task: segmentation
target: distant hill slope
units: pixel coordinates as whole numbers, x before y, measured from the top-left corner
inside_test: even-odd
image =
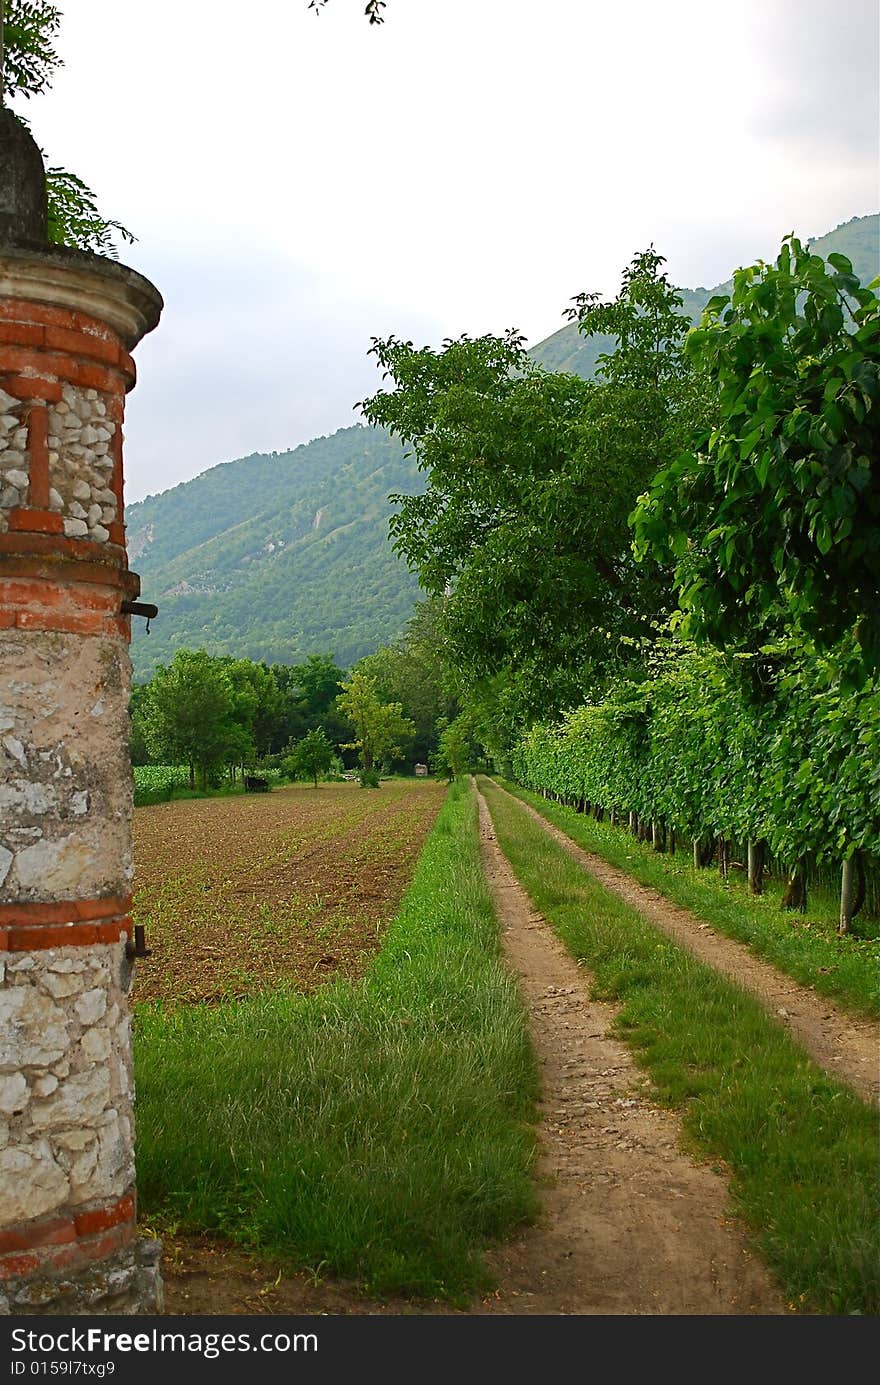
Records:
[[[810,243],[814,252],[825,257],[833,251],[847,255],[862,283],[868,283],[880,273],[880,214],[852,219]],[[531,357],[546,369],[577,374],[585,378],[593,378],[599,354],[607,353],[613,345],[613,338],[596,336],[588,339],[580,335],[575,324],[569,324],[529,350]],[[732,291],[732,280],[712,288],[680,289],[685,313],[696,323],[712,295]]]
[[[389,493],[417,493],[424,484],[413,459],[384,433],[356,425],[287,452],[269,456],[259,454],[216,466],[192,480],[126,509],[131,565],[141,574],[143,599],[157,602],[161,613],[146,635],[142,621],[133,621],[132,655],[136,677],[145,678],[157,663],[169,661],[178,646],[195,647],[275,662],[298,662],[310,652],[329,651],[345,667],[402,631],[418,594],[418,583],[388,544]]]
[[[388,544],[389,493],[419,493],[425,485],[412,457],[384,433],[356,425],[279,455],[258,454],[216,466],[194,479],[126,509],[131,565],[142,575],[143,599],[157,602],[161,613],[147,636],[141,621],[133,621],[132,658],[140,679],[184,645],[274,662],[298,662],[311,652],[332,652],[343,668],[400,634],[418,597],[418,582]],[[864,283],[880,273],[880,218],[876,215],[854,219],[812,243],[819,254],[837,250],[849,256]],[[593,375],[597,355],[612,342],[584,339],[569,325],[532,349],[531,356],[548,369]],[[730,286],[682,290],[686,311],[696,320],[711,295]]]

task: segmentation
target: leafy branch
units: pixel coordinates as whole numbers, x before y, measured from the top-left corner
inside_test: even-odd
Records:
[[[48,90],[63,60],[54,47],[62,16],[58,7],[47,0],[0,0],[0,31],[2,35],[2,63],[0,67],[0,93],[2,97],[19,96],[29,99]],[[132,244],[135,238],[120,222],[104,217],[98,208],[95,194],[81,178],[61,167],[53,166],[46,171],[47,211],[47,234],[50,242],[118,258],[113,233]]]

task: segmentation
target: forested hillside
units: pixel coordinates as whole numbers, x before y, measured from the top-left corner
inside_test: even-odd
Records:
[[[296,663],[311,652],[328,651],[345,667],[400,633],[411,613],[418,591],[417,580],[391,550],[387,540],[390,492],[417,493],[423,485],[413,460],[383,432],[355,426],[282,454],[253,456],[217,466],[192,480],[127,509],[131,565],[141,574],[144,599],[157,602],[161,612],[147,636],[141,622],[134,622],[132,652],[136,676],[143,677],[180,647],[197,647],[271,662]]]
[[[399,635],[411,613],[418,593],[418,581],[388,544],[389,493],[421,494],[425,484],[413,458],[384,432],[356,426],[275,455],[257,454],[214,467],[196,478],[127,508],[131,565],[142,575],[144,599],[158,602],[160,615],[147,636],[140,621],[134,622],[132,652],[136,677],[143,678],[182,646],[279,663],[297,663],[312,652],[330,652],[344,668]],[[550,370],[591,377],[598,354],[609,349],[612,339],[601,335],[583,336],[572,323],[529,351],[533,360]],[[880,217],[855,218],[812,244],[822,256],[834,250],[850,256],[857,276],[866,283],[880,272]],[[695,322],[709,298],[729,285],[681,291],[684,312]]]
[[[853,218],[825,235],[810,242],[813,252],[825,257],[832,252],[844,254],[851,260],[855,274],[864,283],[869,283],[880,271],[880,216],[874,215]],[[594,375],[598,356],[609,351],[613,344],[611,336],[597,336],[586,338],[580,334],[576,323],[572,322],[532,348],[529,353],[535,362],[550,370],[571,372],[588,379]],[[679,289],[683,302],[683,310],[695,324],[710,298],[719,293],[730,293],[732,280],[711,288]]]

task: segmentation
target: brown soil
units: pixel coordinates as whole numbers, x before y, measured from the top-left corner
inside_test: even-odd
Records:
[[[673,903],[653,889],[639,883],[597,855],[585,851],[526,803],[513,799],[603,885],[704,962],[756,996],[774,1020],[783,1025],[818,1064],[869,1102],[880,1098],[880,1022],[854,1017],[755,956],[745,945],[716,932],[698,916]]]
[[[135,861],[135,921],[145,925],[152,956],[137,967],[133,1000],[208,1001],[243,995],[286,982],[305,992],[335,976],[355,979],[378,949],[386,924],[394,916],[418,855],[442,802],[446,786],[433,782],[389,781],[374,791],[350,784],[284,788],[265,794],[174,802],[136,809],[134,817]]]

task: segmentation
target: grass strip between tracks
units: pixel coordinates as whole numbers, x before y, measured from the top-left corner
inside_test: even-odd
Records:
[[[649,843],[638,842],[626,828],[600,822],[504,780],[504,788],[530,805],[584,849],[599,856],[734,939],[746,943],[754,952],[800,983],[830,997],[856,1014],[872,1016],[880,1015],[880,974],[877,939],[856,936],[837,937],[833,901],[824,900],[823,917],[818,917],[813,909],[807,918],[780,910],[781,882],[769,882],[764,896],[750,897],[745,882],[732,875],[726,885],[714,869],[695,871],[689,853],[679,852],[674,856],[655,852]]]
[[[139,1187],[142,1219],[182,1230],[208,1230],[311,1270],[353,1277],[374,1293],[404,1292],[461,1301],[490,1283],[480,1251],[537,1211],[531,1175],[537,1078],[521,1000],[500,958],[497,927],[480,863],[474,794],[456,784],[445,803],[381,952],[361,983],[332,983],[310,997],[283,990],[219,1005],[143,1006],[136,1011]]]
[[[725,1162],[735,1210],[749,1225],[752,1241],[796,1309],[837,1314],[880,1312],[880,1166],[877,1113],[823,1073],[763,1011],[759,1003],[687,953],[587,873],[518,804],[489,781],[481,779],[500,844],[523,887],[569,949],[595,976],[594,996],[623,1003],[615,1028],[653,1078],[659,1101],[681,1112],[686,1139],[693,1151]]]

